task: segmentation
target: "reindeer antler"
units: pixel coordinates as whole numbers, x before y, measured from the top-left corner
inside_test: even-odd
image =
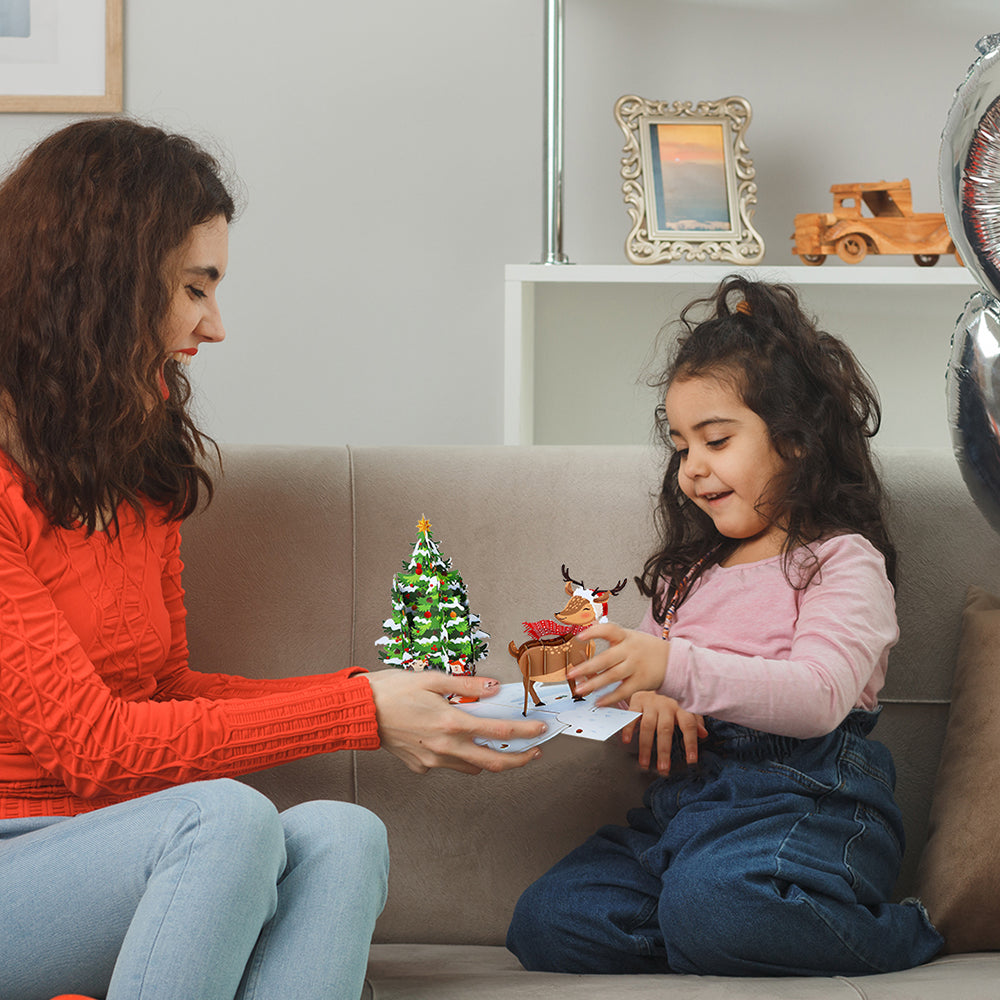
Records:
[[[582,581],[575,580],[570,577],[568,569],[566,565],[562,565],[562,574],[565,581],[572,583],[585,590],[588,589]],[[615,587],[606,592],[611,596],[618,595],[627,585],[629,579],[625,578],[620,581]],[[601,592],[605,589],[598,587],[593,589],[594,594]]]

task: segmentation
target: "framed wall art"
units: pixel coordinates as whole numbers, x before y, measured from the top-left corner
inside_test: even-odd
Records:
[[[626,256],[632,263],[664,263],[683,259],[691,261],[730,261],[741,264],[758,263],[764,256],[764,242],[751,223],[756,197],[755,172],[744,137],[752,113],[747,100],[734,96],[715,101],[689,102],[652,101],[629,94],[615,102],[615,117],[626,138],[621,162],[622,190],[632,226],[625,243]]]
[[[0,0],[0,112],[117,112],[122,110],[122,18],[123,0]]]

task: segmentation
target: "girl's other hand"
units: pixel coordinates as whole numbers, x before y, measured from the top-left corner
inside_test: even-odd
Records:
[[[592,626],[576,637],[583,642],[601,638],[610,644],[606,649],[568,671],[568,676],[577,681],[576,691],[583,696],[617,681],[619,686],[596,702],[604,708],[628,699],[639,690],[657,691],[664,681],[669,653],[669,642],[648,633],[626,629],[613,623]]]
[[[488,678],[451,675],[434,669],[420,672],[387,669],[364,674],[372,689],[382,747],[401,759],[413,772],[424,773],[432,768],[441,767],[474,774],[484,770],[498,772],[521,766],[540,756],[541,751],[535,748],[518,753],[504,753],[489,749],[474,742],[476,737],[503,741],[540,736],[547,728],[544,723],[526,720],[522,722],[473,716],[448,703],[446,695],[487,698],[499,690],[499,682]]]
[[[697,763],[698,757],[698,741],[709,736],[702,716],[693,714],[681,708],[676,700],[650,691],[640,691],[632,696],[628,706],[631,711],[642,713],[642,718],[629,723],[622,732],[622,741],[627,744],[631,742],[636,726],[639,727],[638,762],[643,769],[651,768],[652,747],[655,739],[657,748],[656,771],[662,776],[669,776],[671,765],[671,753],[675,728],[679,728],[682,734],[687,764]]]

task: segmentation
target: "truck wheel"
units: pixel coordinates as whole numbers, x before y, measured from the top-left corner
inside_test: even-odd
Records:
[[[836,252],[841,259],[850,264],[860,262],[866,256],[868,248],[865,238],[859,234],[849,234],[839,239],[836,245]]]
[[[935,254],[914,254],[914,259],[917,265],[923,267],[928,267],[933,266],[939,261],[939,255]]]
[[[812,266],[820,266],[825,262],[826,256],[822,254],[802,254],[801,259],[804,264]]]

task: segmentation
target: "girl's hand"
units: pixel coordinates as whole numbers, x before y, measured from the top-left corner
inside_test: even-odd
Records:
[[[423,773],[436,766],[473,774],[486,770],[496,772],[522,766],[542,754],[536,747],[520,753],[501,753],[476,744],[474,738],[506,740],[539,736],[546,731],[545,723],[534,721],[512,721],[474,716],[447,703],[445,696],[452,694],[469,697],[487,697],[499,690],[499,682],[488,678],[452,675],[436,670],[418,672],[388,669],[360,675],[367,679],[372,689],[382,747],[401,759],[414,772]]]
[[[669,655],[669,642],[644,632],[626,629],[614,623],[591,626],[576,637],[580,640],[602,639],[610,643],[607,649],[570,669],[567,674],[575,680],[584,679],[575,686],[579,694],[584,695],[615,682],[620,686],[597,701],[601,707],[613,706],[641,690],[657,691],[663,683]]]
[[[642,691],[632,695],[628,706],[631,711],[642,712],[642,718],[629,723],[622,732],[622,743],[630,743],[636,726],[639,725],[639,742],[638,761],[643,770],[651,767],[652,746],[655,738],[657,746],[656,770],[662,776],[668,776],[671,766],[671,753],[674,729],[679,728],[682,733],[687,764],[697,763],[698,757],[698,741],[709,736],[702,716],[693,714],[681,708],[676,700],[648,691]]]

